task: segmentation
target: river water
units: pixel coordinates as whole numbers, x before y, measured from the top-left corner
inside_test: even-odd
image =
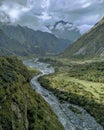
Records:
[[[59,101],[52,92],[48,90],[41,86],[39,82],[38,83],[38,78],[41,76],[47,75],[55,72],[54,68],[52,67],[48,64],[39,62],[36,60],[26,60],[28,61],[23,61],[23,63],[27,66],[34,68],[35,68],[41,71],[41,74],[38,75],[33,77],[31,81],[31,85],[34,90],[44,98],[44,99],[50,106],[53,111],[57,116],[62,125],[64,126],[65,130],[104,130],[95,120],[92,116],[91,116],[82,108],[78,106],[71,104],[67,102],[60,103]],[[71,110],[70,107],[76,108],[76,109],[81,112],[80,113],[76,113]]]

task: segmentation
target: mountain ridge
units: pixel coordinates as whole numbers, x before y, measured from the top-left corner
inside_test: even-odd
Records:
[[[104,18],[102,18],[101,21],[100,21],[96,24],[95,25],[91,30],[86,33],[81,37],[74,43],[69,47],[71,48],[67,48],[64,52],[65,53],[61,54],[63,57],[76,58],[85,58],[102,57],[100,58],[104,57]]]
[[[61,52],[66,48],[67,48],[70,43],[70,41],[69,40],[59,39],[52,34],[51,34],[47,32],[35,31],[29,28],[20,26],[19,24],[18,26],[6,25],[5,24],[0,26],[1,34],[0,39],[1,39],[0,43],[0,47],[3,47],[16,54],[17,55],[23,56],[34,55],[40,55],[57,54]]]

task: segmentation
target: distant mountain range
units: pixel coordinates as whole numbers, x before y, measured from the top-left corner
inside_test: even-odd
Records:
[[[62,55],[62,56],[72,58],[85,58],[98,57],[102,57],[100,58],[104,57],[104,18],[94,26],[90,31],[85,34],[74,43],[68,48],[66,49]]]
[[[7,54],[12,53],[16,55],[26,56],[31,55],[52,55],[57,54],[63,51],[68,47],[71,42],[69,40],[61,39],[60,39],[56,37],[52,34],[46,32],[36,31],[33,30],[26,27],[18,26],[20,25],[16,26],[1,24],[0,22],[0,52],[4,54]]]
[[[53,55],[61,53],[61,56],[71,58],[85,58],[100,57],[104,57],[104,18],[99,22],[88,32],[81,37],[75,42],[71,45],[70,45],[72,41],[68,40],[67,39],[66,41],[65,36],[61,37],[65,39],[61,39],[59,37],[64,34],[68,36],[70,36],[68,32],[68,29],[70,32],[71,28],[72,28],[76,29],[77,34],[79,32],[76,28],[72,27],[73,26],[71,23],[68,23],[63,21],[55,22],[57,23],[53,26],[48,26],[49,29],[55,33],[59,34],[60,36],[57,36],[57,37],[52,34],[45,32],[37,31],[33,31],[33,30],[26,27],[19,26],[14,26],[10,25],[0,24],[0,53],[5,55],[12,54],[21,56],[38,55],[44,56],[47,55]],[[65,30],[68,33],[65,33],[64,32]],[[74,39],[72,38],[74,41],[75,37],[74,36]],[[63,31],[59,31],[59,30],[63,30]]]
[[[73,23],[69,22],[68,22],[61,20],[62,21],[58,21],[53,25],[49,25],[47,26],[48,28],[56,37],[69,40],[72,42],[77,40],[81,35],[79,30]]]

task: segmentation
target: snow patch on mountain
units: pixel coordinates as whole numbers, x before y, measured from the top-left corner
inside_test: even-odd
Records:
[[[70,22],[66,22],[62,20],[57,22],[56,22],[52,25],[47,25],[47,28],[55,35],[60,38],[67,39],[73,41],[77,40],[80,36],[81,35],[79,30],[74,24]]]

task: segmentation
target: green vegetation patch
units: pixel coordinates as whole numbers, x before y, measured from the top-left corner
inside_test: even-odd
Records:
[[[19,60],[15,57],[7,57],[9,58],[0,57],[0,130],[64,130],[63,126],[60,124],[56,116],[52,111],[48,105],[43,99],[43,98],[31,89],[31,87],[29,84],[30,79],[32,78],[33,74],[33,72],[31,76],[31,72],[26,69],[28,68],[24,66],[20,60]],[[34,73],[34,75],[36,74],[38,73]]]
[[[104,62],[95,62],[93,63],[88,63],[80,65],[72,65],[74,66],[70,67],[69,74],[70,77],[75,77],[80,79],[85,80],[96,82],[100,82],[104,83]]]

